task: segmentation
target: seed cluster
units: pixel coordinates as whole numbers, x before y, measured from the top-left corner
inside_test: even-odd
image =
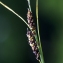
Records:
[[[35,25],[33,21],[33,18],[32,13],[28,8],[27,18],[28,24],[30,27],[32,31],[30,31],[27,27],[27,34],[29,45],[30,45],[32,49],[34,54],[35,54],[37,60],[40,60],[40,56],[37,43],[36,44],[36,40],[34,36],[36,34],[35,31],[35,26],[33,25]]]

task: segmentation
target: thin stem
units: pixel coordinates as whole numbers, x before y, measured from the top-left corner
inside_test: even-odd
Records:
[[[9,7],[0,1],[0,4],[10,11],[18,17],[30,28],[26,21],[18,14],[13,10]]]
[[[29,10],[31,11],[30,0],[26,0],[28,1]]]
[[[42,49],[40,37],[39,27],[38,16],[38,0],[36,0],[36,12],[37,24],[37,28],[39,41],[39,46],[40,56],[41,62],[39,63],[44,63],[44,61]]]

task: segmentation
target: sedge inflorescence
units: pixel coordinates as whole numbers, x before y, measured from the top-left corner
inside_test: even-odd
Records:
[[[28,24],[31,29],[30,31],[27,27],[27,34],[26,34],[28,38],[29,45],[31,46],[32,50],[35,55],[37,60],[40,60],[40,55],[38,47],[36,40],[34,36],[36,35],[35,30],[36,32],[35,25],[35,24],[33,20],[32,11],[31,13],[30,9],[28,9],[27,16],[27,18]]]
[[[26,34],[28,38],[29,45],[31,46],[32,50],[35,55],[37,60],[41,63],[44,63],[43,55],[41,43],[40,38],[39,29],[38,16],[38,0],[36,0],[36,10],[37,24],[37,32],[36,34],[35,22],[34,24],[32,13],[30,4],[30,0],[26,0],[28,1],[28,6],[29,6],[27,14],[27,20],[29,22],[26,22],[26,20],[25,20],[17,13],[12,9],[6,5],[2,2],[0,0],[0,4],[4,7],[10,11],[18,17],[28,26],[27,30],[27,34]],[[38,35],[37,36],[37,34],[38,34]]]

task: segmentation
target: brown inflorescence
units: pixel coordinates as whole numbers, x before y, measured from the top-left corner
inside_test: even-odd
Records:
[[[37,43],[36,44],[36,40],[35,37],[34,37],[36,33],[35,34],[35,30],[36,30],[34,25],[36,24],[33,22],[33,18],[32,13],[28,8],[27,18],[28,24],[29,25],[31,29],[30,31],[27,27],[27,34],[26,34],[28,38],[29,45],[30,45],[32,49],[34,54],[35,54],[37,60],[40,60],[40,55]]]

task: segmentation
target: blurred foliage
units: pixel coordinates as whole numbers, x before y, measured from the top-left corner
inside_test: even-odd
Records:
[[[39,17],[40,21],[39,19],[40,23],[40,28],[43,28],[41,30],[41,34],[43,43],[43,47],[45,60],[45,63],[63,63],[63,1],[61,0],[40,0],[39,3]]]

